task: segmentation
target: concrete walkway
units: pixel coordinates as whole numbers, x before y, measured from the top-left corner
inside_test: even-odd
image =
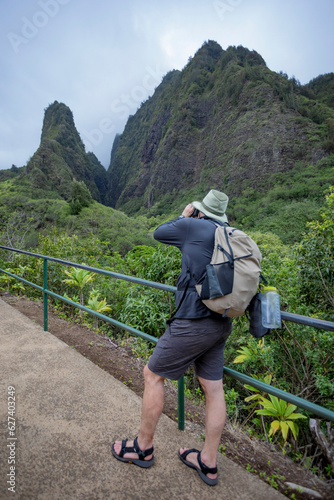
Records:
[[[160,419],[156,435],[155,448],[156,463],[149,469],[142,469],[136,466],[122,463],[113,458],[110,451],[110,444],[116,439],[136,436],[140,425],[141,400],[131,390],[65,344],[0,299],[0,499],[12,498],[25,500],[118,499],[143,499],[152,500],[177,499],[276,500],[287,498],[220,454],[218,459],[219,482],[214,488],[205,485],[195,471],[182,464],[177,455],[178,448],[182,446],[201,448],[201,444],[194,435],[178,430],[177,424],[164,415]],[[15,388],[15,415],[8,411],[14,408],[7,389],[11,386]],[[15,430],[11,436],[7,426],[8,416],[15,418]],[[12,483],[15,493],[8,490]]]

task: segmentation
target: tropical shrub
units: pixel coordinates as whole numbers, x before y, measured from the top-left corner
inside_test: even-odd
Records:
[[[327,204],[321,212],[321,220],[308,223],[307,226],[308,230],[305,234],[301,242],[295,245],[293,249],[296,257],[296,261],[300,269],[300,274],[301,284],[306,301],[311,310],[315,312],[319,315],[323,314],[324,319],[334,321],[334,188],[332,187],[329,193],[326,197]]]
[[[93,279],[96,274],[87,270],[75,267],[70,267],[70,271],[66,270],[64,272],[69,278],[63,280],[63,282],[69,284],[70,286],[74,286],[79,288],[80,296],[80,304],[84,306],[83,294],[83,290]],[[82,263],[83,266],[87,264]]]

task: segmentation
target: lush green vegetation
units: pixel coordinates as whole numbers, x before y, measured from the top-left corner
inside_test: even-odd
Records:
[[[292,323],[283,322],[283,326],[258,342],[248,332],[248,321],[245,316],[234,320],[234,329],[225,351],[225,361],[228,366],[235,365],[238,370],[251,376],[268,381],[280,388],[333,410],[334,387],[332,382],[334,373],[332,333]],[[281,308],[287,311],[334,321],[334,261],[333,257],[334,225],[334,190],[328,192],[319,220],[309,224],[301,241],[294,245],[286,245],[274,233],[251,233],[263,253],[263,272],[269,283],[276,286],[281,298]],[[169,293],[84,271],[68,268],[50,261],[48,275],[49,287],[54,291],[157,337],[163,333],[166,319],[171,316],[174,308],[174,297]],[[38,253],[163,283],[175,285],[180,266],[180,252],[175,248],[155,243],[135,245],[132,240],[129,251],[117,252],[109,240],[99,239],[99,232],[89,232],[83,240],[71,231],[67,234],[55,228],[46,234],[39,233],[38,243],[33,250]],[[310,465],[314,448],[308,426],[307,413],[262,394],[255,394],[250,386],[244,387],[235,380],[225,377],[226,396],[230,418],[241,423],[254,436],[274,442],[296,459],[303,457],[303,465]],[[32,282],[42,285],[42,259],[1,251],[1,267]],[[2,288],[34,298],[40,298],[39,292],[3,274],[0,278]],[[195,399],[203,397],[193,372],[189,370],[186,375],[187,395]],[[84,234],[83,230],[92,215],[88,206],[77,215],[70,215],[74,227]],[[76,321],[82,321],[82,314],[62,302],[52,301],[59,312]],[[132,342],[134,353],[147,358],[154,347],[138,339]],[[120,217],[135,230],[142,224],[146,231],[159,221],[132,220],[116,212],[115,217]],[[114,213],[112,209],[95,204],[94,209],[97,222]],[[29,220],[16,224],[26,236],[21,241],[29,241]],[[65,220],[64,211],[69,210],[65,202],[54,201],[59,204],[59,221]],[[100,324],[101,329],[109,335],[127,335]],[[108,227],[117,246],[117,234],[120,229],[116,222],[116,227]],[[85,313],[84,320],[97,327],[96,320]],[[319,460],[316,466],[322,471],[326,464]],[[5,228],[3,228],[2,243],[5,237]],[[304,454],[307,446],[310,452]]]
[[[302,162],[296,164],[287,176],[281,173],[273,174],[273,186],[264,193],[247,184],[238,197],[230,197],[227,212],[230,224],[247,231],[258,230],[264,232],[271,232],[279,236],[284,244],[291,244],[300,241],[304,232],[307,223],[320,217],[320,211],[325,194],[330,186],[334,184],[334,153],[313,165],[304,166]],[[152,215],[170,213],[174,216],[178,216],[188,202],[201,199],[205,196],[206,191],[198,191],[193,188],[178,193],[166,195],[147,213]]]
[[[131,218],[123,213],[92,200],[86,185],[82,181],[73,183],[68,202],[57,197],[33,198],[29,191],[25,192],[25,184],[18,190],[12,179],[0,183],[0,233],[2,245],[17,247],[24,249],[33,248],[38,244],[39,239],[46,235],[59,231],[63,232],[68,235],[76,235],[84,247],[88,243],[92,236],[104,242],[105,247],[111,252],[119,252],[123,255],[136,245],[145,244],[152,244],[150,233],[151,228],[158,225],[160,218],[149,218],[143,217]]]

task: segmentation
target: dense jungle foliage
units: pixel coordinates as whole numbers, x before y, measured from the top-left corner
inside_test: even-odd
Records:
[[[180,252],[175,248],[156,243],[152,237],[152,231],[162,220],[138,218],[129,221],[125,215],[94,202],[95,224],[88,207],[83,207],[79,216],[70,214],[71,230],[66,233],[55,226],[52,230],[29,233],[33,220],[26,219],[18,212],[13,214],[1,228],[2,244],[12,235],[9,246],[27,248],[28,243],[33,241],[32,250],[36,253],[175,286],[180,267]],[[256,341],[248,332],[248,321],[246,317],[234,319],[234,327],[225,352],[226,365],[323,406],[333,410],[334,385],[333,333],[287,322],[260,341]],[[304,315],[334,321],[334,263],[333,252],[334,230],[334,189],[328,192],[319,220],[309,223],[301,240],[297,244],[287,245],[274,233],[250,233],[261,249],[263,256],[262,269],[267,280],[279,290],[282,310]],[[174,312],[173,294],[49,261],[48,270],[48,286],[52,291],[156,337],[163,333],[166,319]],[[273,430],[272,426],[275,418],[263,405],[271,403],[263,394],[255,394],[251,387],[243,385],[225,376],[225,386],[229,418],[240,423],[254,436],[272,441],[295,459],[327,476],[332,472],[323,456],[314,461],[315,447],[308,426],[307,412],[300,410],[301,416],[290,410],[290,427]],[[42,286],[43,277],[43,260],[26,255],[2,250],[0,256],[2,269]],[[5,274],[0,274],[1,289],[40,299],[39,291]],[[58,313],[74,321],[83,321],[97,327],[97,319],[60,301],[51,300]],[[135,354],[147,359],[154,346],[138,338],[128,339]],[[194,399],[203,397],[193,370],[186,372],[187,395]],[[44,207],[43,216],[57,207],[60,222],[70,210],[69,204],[55,200],[51,210],[49,205]],[[110,336],[129,336],[99,321],[99,328]],[[107,219],[114,216],[116,226],[108,229]],[[125,220],[127,231],[131,227],[132,235],[122,233],[122,224]],[[143,240],[137,244],[136,239],[140,228]],[[114,231],[109,235],[114,241],[108,240],[108,231]],[[80,230],[81,238],[74,233]]]
[[[227,213],[230,224],[246,231],[256,240],[263,254],[262,271],[270,285],[277,286],[283,311],[334,321],[334,177],[334,74],[322,75],[303,86],[292,77],[270,71],[260,55],[241,46],[223,50],[216,42],[207,41],[181,71],[169,71],[150,98],[129,118],[123,133],[115,138],[108,172],[92,153],[88,154],[75,126],[72,111],[64,104],[56,101],[45,110],[40,146],[24,167],[14,166],[0,172],[0,245],[11,247],[174,286],[180,269],[180,253],[177,249],[156,243],[152,233],[158,225],[179,215],[188,202],[202,199],[212,187],[226,192],[230,198]],[[234,319],[234,327],[225,351],[226,365],[334,411],[334,370],[333,333],[287,322],[258,342],[249,334],[247,317]],[[54,292],[158,338],[164,333],[166,319],[174,312],[174,298],[171,293],[131,283],[82,269],[48,262],[48,286]],[[272,442],[301,463],[326,477],[333,477],[330,465],[313,440],[308,425],[308,413],[287,405],[225,376],[226,399],[230,419],[242,425],[252,436]],[[118,336],[131,345],[135,355],[147,360],[154,346],[129,335],[66,303],[50,299],[51,307],[71,321],[83,322],[112,336]],[[42,286],[43,260],[0,249],[0,268]],[[0,288],[35,299],[41,299],[39,290],[0,272]],[[193,371],[186,372],[187,396],[200,401],[203,395]]]
[[[134,244],[148,243],[147,231],[167,218],[177,217],[187,203],[202,199],[206,193],[194,188],[164,196],[154,210],[131,216],[109,207],[100,204],[93,199],[85,183],[74,179],[67,189],[67,200],[63,199],[56,191],[46,189],[36,189],[31,184],[31,180],[16,167],[5,171],[0,171],[0,224],[5,225],[15,213],[20,213],[21,220],[29,219],[29,239],[28,246],[38,239],[38,233],[49,230],[50,226],[65,230],[71,234],[76,233],[81,239],[92,233],[101,239],[113,241],[110,248],[124,254]],[[247,231],[271,232],[279,236],[283,243],[290,244],[300,241],[307,222],[318,219],[325,194],[329,186],[334,184],[334,154],[330,154],[315,165],[310,164],[306,167],[298,161],[289,174],[273,173],[274,185],[265,192],[249,187],[238,197],[230,197],[228,209],[229,223]]]

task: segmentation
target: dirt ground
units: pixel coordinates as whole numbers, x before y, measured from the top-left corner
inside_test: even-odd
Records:
[[[274,449],[268,444],[255,439],[251,439],[249,435],[227,422],[222,437],[222,452],[230,459],[270,484],[288,497],[296,500],[303,499],[321,498],[329,500],[334,498],[334,489],[327,484]],[[76,350],[81,354],[125,384],[138,395],[142,396],[144,388],[142,371],[145,363],[133,355],[131,347],[122,346],[121,342],[110,338],[87,327],[61,319],[54,313],[49,310],[48,331]],[[0,292],[1,299],[43,327],[43,306],[41,302],[29,300],[25,297],[17,297],[7,292]],[[186,399],[185,406],[186,429],[190,429],[197,432],[199,436],[204,435],[204,405],[195,403]],[[177,421],[177,413],[178,401],[177,388],[166,381],[164,413],[172,419]],[[301,492],[295,487],[289,489],[288,482],[313,491],[313,493],[305,491]]]

